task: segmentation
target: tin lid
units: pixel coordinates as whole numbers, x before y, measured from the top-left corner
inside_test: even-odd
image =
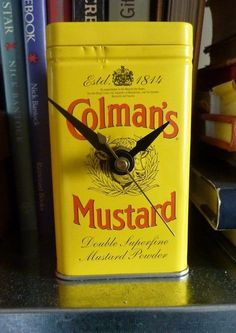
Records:
[[[47,26],[47,47],[60,46],[93,45],[192,45],[192,25],[185,22],[58,22],[56,23],[52,23]]]

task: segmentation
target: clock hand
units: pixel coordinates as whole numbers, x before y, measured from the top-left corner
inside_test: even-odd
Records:
[[[100,133],[98,133],[99,138],[100,142],[103,142],[107,147],[115,159],[115,168],[120,169],[118,170],[124,172],[129,175],[131,179],[136,185],[140,191],[144,196],[156,213],[160,218],[166,227],[171,233],[174,237],[175,236],[174,232],[172,230],[164,220],[160,214],[157,209],[152,203],[151,201],[146,194],[142,189],[138,183],[129,171],[130,163],[129,165],[129,160],[123,157],[119,157],[113,149],[108,145],[106,137]]]
[[[151,144],[161,133],[166,127],[169,123],[170,122],[167,122],[161,126],[139,140],[137,142],[135,147],[129,151],[129,154],[133,157],[138,153],[142,151],[145,151]]]
[[[92,130],[79,120],[71,114],[68,112],[55,102],[52,99],[48,98],[49,102],[70,122],[90,143],[96,150],[105,152],[107,155],[111,157],[112,155],[110,151],[105,144],[105,143],[100,141],[98,135]]]
[[[156,213],[160,218],[168,230],[170,231],[173,236],[175,236],[174,232],[172,230],[169,226],[164,220],[160,214],[157,209],[152,203],[151,201],[146,194],[142,189],[138,183],[127,169],[127,173],[128,173],[130,177],[139,189],[140,191],[144,196],[151,206],[155,211]]]

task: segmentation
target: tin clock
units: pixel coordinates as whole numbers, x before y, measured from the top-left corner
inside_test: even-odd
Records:
[[[101,22],[97,23],[58,23],[47,26],[47,46],[50,130],[51,138],[52,166],[57,258],[57,275],[64,279],[76,279],[157,275],[164,276],[186,274],[188,268],[187,261],[188,191],[190,137],[191,69],[192,50],[191,39],[191,26],[185,23],[117,22]],[[126,31],[125,35],[116,34],[119,31]]]

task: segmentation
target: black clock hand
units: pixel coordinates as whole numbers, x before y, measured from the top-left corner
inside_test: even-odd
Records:
[[[70,122],[90,143],[96,150],[105,152],[107,155],[112,156],[112,155],[106,144],[100,141],[98,135],[92,130],[75,117],[64,109],[50,98],[48,98],[49,102]]]
[[[130,177],[139,189],[140,191],[144,196],[156,213],[160,218],[166,227],[171,233],[174,237],[175,236],[174,232],[172,230],[169,226],[164,220],[160,214],[157,209],[152,203],[151,201],[146,194],[142,189],[138,183],[127,169],[127,173],[128,173]]]
[[[161,133],[166,127],[169,123],[170,122],[167,122],[161,126],[150,133],[144,137],[137,141],[136,146],[128,153],[133,157],[138,153],[142,151],[145,151],[151,144]]]
[[[157,209],[152,203],[151,201],[146,194],[142,189],[138,183],[129,171],[129,165],[130,167],[129,161],[124,157],[119,157],[113,149],[108,145],[106,137],[100,133],[98,133],[100,142],[104,143],[107,147],[107,148],[111,153],[115,160],[115,167],[120,171],[124,172],[129,175],[131,179],[136,185],[140,191],[144,196],[156,213],[160,218],[166,227],[171,233],[174,237],[175,236],[174,232],[172,230],[164,220],[160,214]]]

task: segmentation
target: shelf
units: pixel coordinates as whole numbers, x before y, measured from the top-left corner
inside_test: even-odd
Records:
[[[160,279],[156,278],[146,279],[105,280],[75,283],[65,283],[56,279],[54,274],[55,260],[50,246],[43,244],[40,251],[34,246],[30,246],[30,255],[20,248],[10,242],[1,249],[0,262],[0,332],[28,332],[27,328],[37,327],[37,332],[77,332],[77,327],[79,332],[152,332],[158,329],[162,331],[181,332],[185,331],[198,332],[235,332],[236,318],[236,262],[222,248],[222,244],[193,206],[190,210],[189,263],[189,273],[186,277],[179,279]],[[35,243],[34,238],[29,235],[28,240]]]

